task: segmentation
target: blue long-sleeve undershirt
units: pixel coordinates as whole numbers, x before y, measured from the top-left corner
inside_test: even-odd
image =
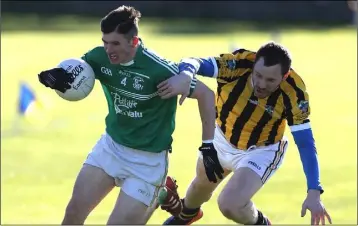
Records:
[[[316,149],[315,143],[312,132],[311,128],[307,129],[292,132],[294,140],[298,148],[301,160],[306,177],[307,181],[307,188],[310,189],[320,190],[323,194],[323,189],[320,183],[319,174],[319,166]]]

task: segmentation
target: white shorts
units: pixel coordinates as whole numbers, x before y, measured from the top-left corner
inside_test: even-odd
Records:
[[[168,169],[168,151],[164,151],[159,153],[155,153],[147,152],[126,147],[117,143],[105,132],[89,154],[85,162],[87,164],[103,169],[107,174],[115,179],[116,186],[119,186],[123,192],[148,206],[151,206],[158,195],[159,188],[165,183],[165,181]]]
[[[220,128],[216,126],[214,141],[213,143],[218,153],[218,158],[223,168],[232,171],[236,170],[243,167],[247,167],[251,169],[255,172],[260,176],[263,183],[267,181],[281,165],[288,145],[288,141],[285,137],[280,141],[274,144],[266,146],[258,147],[254,146],[245,151],[236,148],[229,142],[228,142]],[[202,157],[201,152],[199,152],[200,159]]]

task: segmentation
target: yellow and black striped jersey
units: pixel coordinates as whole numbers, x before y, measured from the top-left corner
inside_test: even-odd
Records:
[[[282,139],[287,121],[289,126],[295,126],[303,124],[309,121],[308,117],[310,113],[309,98],[304,82],[301,78],[295,71],[291,69],[290,75],[280,84],[279,88],[268,97],[263,99],[259,99],[254,95],[251,75],[256,53],[243,49],[239,49],[233,53],[227,54],[223,54],[218,57],[210,58],[214,65],[214,76],[216,77],[218,86],[216,96],[217,122],[228,141],[233,145],[242,150],[247,150],[251,145],[261,146],[273,144]]]

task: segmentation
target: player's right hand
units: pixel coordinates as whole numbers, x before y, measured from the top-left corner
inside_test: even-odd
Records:
[[[178,104],[182,105],[185,99],[189,96],[190,92],[190,87],[192,79],[192,77],[188,72],[184,71],[182,71],[177,75],[173,76],[166,80],[162,82],[157,86],[158,90],[158,95],[163,99],[167,99],[178,95],[181,94],[181,97]]]
[[[324,206],[320,198],[320,193],[322,193],[318,190],[316,190],[310,189],[307,194],[307,196],[305,200],[302,205],[301,216],[302,217],[306,216],[306,212],[308,209],[311,213],[311,225],[319,225],[321,222],[323,226],[324,224],[325,226],[325,219],[326,217],[330,224],[332,224],[332,221],[330,216]]]
[[[55,68],[43,71],[39,74],[38,75],[39,82],[46,86],[59,91],[63,93],[67,90],[71,88],[71,84],[74,80],[74,76],[70,73],[66,72],[67,71],[62,68]]]
[[[217,154],[217,152],[213,144],[214,143],[203,143],[201,147],[198,149],[202,152],[203,158],[203,162],[208,180],[212,182],[217,183],[217,176],[219,179],[223,179],[223,175],[224,171],[219,161]]]

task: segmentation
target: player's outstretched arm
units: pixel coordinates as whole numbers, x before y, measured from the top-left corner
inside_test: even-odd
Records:
[[[199,149],[202,153],[206,173],[209,180],[215,183],[217,182],[217,178],[223,179],[223,175],[224,171],[218,159],[217,153],[213,144],[214,135],[215,131],[215,120],[216,116],[215,103],[215,95],[213,91],[209,89],[206,85],[199,81],[197,81],[196,86],[191,95],[190,98],[194,98],[198,100],[198,105],[202,123],[202,139],[203,141],[201,146]],[[195,80],[196,78],[192,79]]]
[[[203,58],[197,58],[191,57],[182,59],[179,65],[179,71],[188,73],[193,76],[197,74],[203,76],[208,77],[215,78],[222,83],[226,83],[231,82],[239,78],[246,73],[250,72],[253,66],[255,59],[255,53],[244,49],[238,49],[232,53],[228,53],[220,54],[220,56]]]
[[[248,52],[244,50],[240,50],[235,53],[222,54],[218,57],[198,58],[185,58],[181,60],[178,67],[179,74],[162,82],[158,85],[159,95],[164,99],[166,99],[179,94],[183,94],[179,103],[182,104],[184,100],[188,95],[189,91],[189,85],[190,81],[197,74],[207,77],[217,78],[222,83],[226,83],[231,82],[237,79],[247,71],[247,69],[251,69],[254,59],[254,53]]]
[[[294,125],[290,127],[294,139],[299,151],[305,175],[306,175],[308,192],[307,193],[307,197],[303,203],[301,213],[301,217],[304,217],[307,209],[311,211],[311,224],[317,225],[321,222],[324,225],[326,216],[330,224],[331,223],[331,219],[324,206],[320,199],[320,195],[324,192],[320,182],[319,177],[319,167],[315,143],[311,127],[309,122],[306,123],[298,125]]]
[[[186,58],[181,61],[178,67],[179,68],[179,72],[177,76],[174,76],[160,83],[157,87],[159,92],[159,96],[164,99],[170,98],[181,93],[182,95],[179,102],[180,106],[189,94],[189,85],[191,81],[195,76],[197,74],[208,77],[216,77],[224,72],[229,76],[236,73],[236,71],[232,71],[233,73],[228,72],[225,67],[218,69],[217,63],[215,57],[211,57],[206,59],[202,58]],[[225,59],[220,56],[217,60],[226,60],[227,55]],[[234,54],[229,56],[234,59]]]

